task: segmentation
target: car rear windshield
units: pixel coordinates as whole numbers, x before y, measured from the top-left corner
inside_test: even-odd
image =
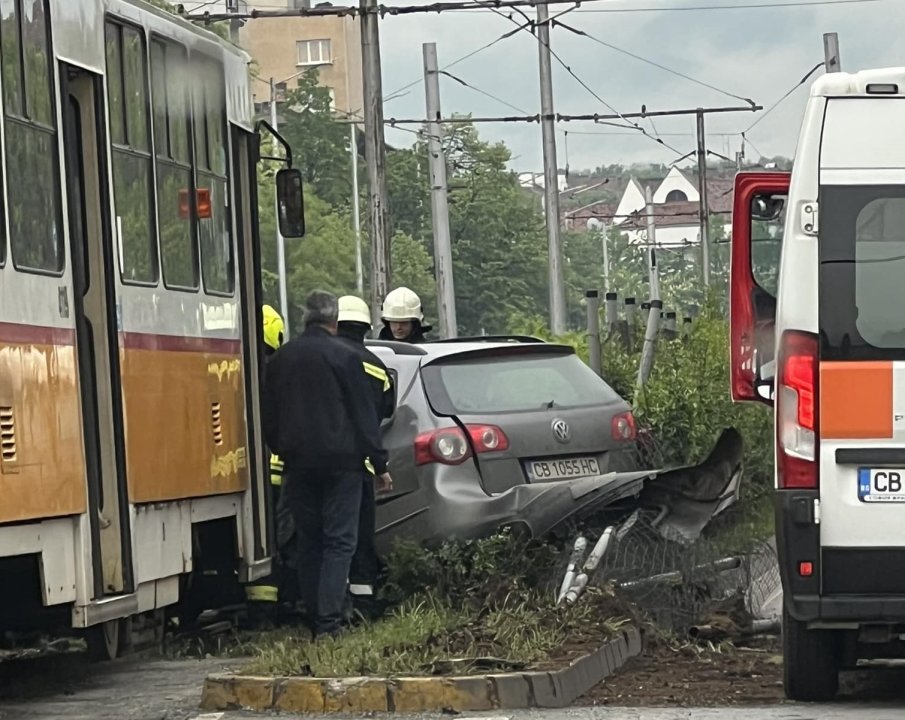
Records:
[[[822,187],[819,248],[820,268],[819,304],[822,358],[830,360],[905,359],[905,187],[898,185],[843,186],[835,185]]]
[[[615,403],[621,400],[617,393],[574,354],[526,353],[493,357],[486,356],[457,358],[431,364],[424,368],[423,375],[430,402],[436,410],[444,414],[474,414],[529,411],[553,407],[582,407]]]

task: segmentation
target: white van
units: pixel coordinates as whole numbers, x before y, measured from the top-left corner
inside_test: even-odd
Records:
[[[786,695],[795,700],[828,700],[837,693],[839,669],[852,666],[861,658],[905,657],[905,258],[905,68],[825,75],[813,84],[791,173],[739,173],[735,184],[731,272],[731,391],[735,401],[761,401],[775,407],[777,539],[785,599],[783,631]]]

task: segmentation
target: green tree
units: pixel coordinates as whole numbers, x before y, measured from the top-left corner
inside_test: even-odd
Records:
[[[311,186],[317,196],[333,206],[347,208],[351,206],[353,192],[351,160],[349,149],[349,124],[336,119],[331,108],[331,101],[328,89],[318,85],[318,74],[315,68],[298,77],[298,87],[289,92],[287,102],[279,107],[281,118],[280,133],[287,141],[292,149],[294,165],[302,171],[306,182]]]

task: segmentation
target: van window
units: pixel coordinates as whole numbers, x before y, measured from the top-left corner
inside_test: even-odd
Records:
[[[824,359],[857,360],[905,358],[905,218],[905,186],[825,186],[821,191],[819,252],[820,264],[819,309]]]
[[[786,210],[787,198],[785,194],[772,194],[768,195],[757,195],[752,199],[751,246],[751,256],[752,272],[755,282],[764,290],[774,297],[778,296],[778,280]]]

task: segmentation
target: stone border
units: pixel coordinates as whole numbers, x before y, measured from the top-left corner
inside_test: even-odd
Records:
[[[477,711],[528,708],[565,708],[602,681],[618,672],[629,658],[639,655],[642,649],[641,634],[637,628],[631,627],[596,651],[578,658],[560,670],[455,677],[331,678],[241,676],[226,674],[212,674],[205,679],[200,707],[205,710],[277,710],[301,713],[347,713]]]

